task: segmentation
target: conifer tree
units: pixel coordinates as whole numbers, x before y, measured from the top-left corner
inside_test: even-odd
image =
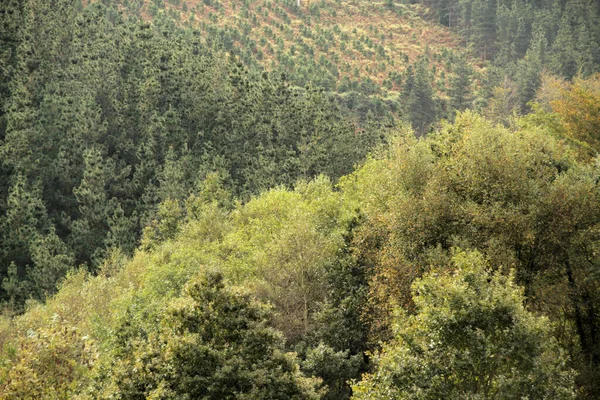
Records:
[[[517,67],[515,78],[515,82],[517,85],[517,90],[520,102],[521,111],[524,112],[528,110],[528,102],[534,98],[535,94],[538,89],[541,82],[540,73],[544,64],[545,66],[547,42],[543,31],[539,27],[535,32],[531,45],[523,59],[519,60]]]
[[[559,75],[569,79],[573,78],[577,74],[576,45],[576,37],[572,27],[574,10],[566,8],[562,16],[557,34],[551,48],[551,55],[549,59],[549,65],[553,72]]]
[[[39,236],[31,245],[31,256],[33,264],[28,273],[28,277],[32,285],[32,293],[34,297],[44,300],[48,297],[56,292],[58,285],[66,275],[68,271],[75,267],[74,258],[72,253],[65,243],[57,236],[53,228],[48,233]]]
[[[512,64],[525,55],[530,43],[532,32],[532,25],[535,18],[534,6],[526,0],[517,0],[509,2],[499,2],[497,10],[497,42],[498,52],[495,60],[495,64],[500,65]],[[542,11],[537,10],[539,14]]]
[[[449,80],[450,86],[448,92],[450,99],[450,107],[455,111],[462,111],[470,107],[472,102],[471,95],[471,88],[473,76],[473,71],[464,57],[459,57],[453,66],[453,73]]]
[[[85,168],[80,185],[73,190],[78,204],[78,217],[72,223],[70,240],[76,255],[77,264],[87,264],[91,267],[95,267],[100,263],[104,247],[105,238],[108,231],[108,219],[109,213],[113,208],[114,201],[108,202],[106,189],[108,169],[98,148],[92,147],[84,153]]]
[[[4,140],[6,132],[6,122],[5,118],[11,95],[11,82],[17,74],[18,70],[18,52],[19,44],[22,38],[21,30],[24,20],[24,2],[16,0],[13,0],[3,3],[0,13],[0,141]]]
[[[5,217],[0,225],[1,242],[0,251],[0,261],[1,275],[8,278],[12,288],[21,287],[19,290],[6,293],[12,302],[20,303],[28,297],[38,297],[38,287],[31,287],[31,282],[36,283],[35,279],[31,279],[35,267],[44,269],[41,263],[49,261],[37,256],[43,248],[57,247],[59,253],[66,253],[64,246],[59,239],[54,237],[40,193],[39,187],[30,184],[24,175],[19,174],[11,188],[7,201],[7,208]],[[51,236],[54,241],[53,247],[44,242]],[[64,263],[70,266],[70,260],[66,259]],[[42,292],[45,288],[39,288]],[[45,275],[44,279],[49,276]]]
[[[137,213],[134,213],[131,217],[127,217],[120,203],[117,203],[115,209],[108,217],[108,232],[105,241],[105,247],[107,250],[112,249],[120,249],[126,254],[132,254],[137,246],[137,236],[135,233],[137,230]]]
[[[480,55],[484,59],[492,59],[495,54],[496,32],[496,0],[470,0],[470,6],[471,26],[469,38],[474,44]]]
[[[158,176],[159,185],[158,194],[161,201],[171,200],[182,201],[188,196],[188,190],[186,189],[185,174],[185,169],[182,158],[178,158],[173,147],[169,147],[165,159],[164,165]]]
[[[434,98],[434,93],[432,85],[433,78],[431,72],[428,67],[427,59],[423,58],[416,64],[414,79],[414,83],[410,92],[410,96],[408,100],[409,104],[410,116],[413,128],[420,135],[424,134],[431,124],[436,120],[437,116],[438,107]]]
[[[576,61],[579,74],[584,77],[590,76],[591,74],[600,70],[600,42],[595,34],[593,27],[597,21],[594,17],[594,14],[584,16],[580,16],[578,22],[575,34],[577,38],[577,50]]]

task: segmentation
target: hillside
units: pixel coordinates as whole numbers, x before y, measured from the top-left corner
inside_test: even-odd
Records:
[[[298,8],[295,1],[266,1],[173,0],[169,1],[133,1],[121,3],[121,9],[149,21],[163,12],[184,24],[199,29],[201,39],[210,46],[216,46],[233,52],[249,64],[258,64],[266,70],[286,71],[297,85],[313,84],[329,89],[342,91],[364,86],[370,91],[378,91],[377,87],[368,88],[369,81],[386,89],[397,90],[401,87],[400,74],[421,55],[427,54],[438,72],[445,70],[444,62],[452,51],[458,51],[460,39],[444,26],[430,22],[432,16],[428,8],[418,4],[340,0],[305,1]]]
[[[5,0],[0,8],[0,399],[172,399],[305,400],[517,398],[584,399],[600,397],[600,63],[600,3],[593,0],[516,0],[282,1]]]
[[[597,283],[586,278],[596,270],[595,264],[577,262],[588,257],[595,263],[598,243],[595,233],[600,219],[600,194],[594,181],[598,167],[576,161],[574,152],[563,142],[549,137],[544,126],[530,124],[514,133],[467,111],[431,137],[419,140],[410,131],[397,136],[386,152],[368,161],[334,188],[326,177],[298,182],[294,189],[279,188],[263,192],[244,204],[231,205],[231,196],[216,182],[206,182],[209,190],[190,196],[176,215],[171,201],[163,205],[170,212],[146,228],[141,245],[131,259],[113,250],[95,276],[80,270],[69,274],[57,295],[45,304],[31,304],[26,314],[0,324],[0,391],[7,399],[32,398],[121,399],[180,398],[192,392],[215,400],[231,393],[234,398],[269,399],[388,399],[386,393],[431,393],[432,398],[463,398],[465,393],[512,394],[509,398],[541,394],[554,399],[574,399],[576,390],[583,395],[596,393],[595,369],[584,361],[595,349],[592,341],[586,349],[572,345],[579,335],[576,323],[582,323],[584,339],[593,340],[594,320],[571,312],[578,308],[584,316],[595,306],[584,296],[597,293]],[[575,367],[584,386],[574,390]],[[478,385],[482,376],[494,383],[489,388]],[[450,381],[434,379],[444,372]],[[567,260],[555,256],[569,252]]]

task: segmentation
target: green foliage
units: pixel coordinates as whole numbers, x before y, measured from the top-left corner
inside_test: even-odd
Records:
[[[351,391],[348,382],[358,377],[364,363],[362,354],[349,355],[349,350],[335,352],[337,351],[321,343],[315,348],[308,349],[305,356],[305,360],[301,364],[302,370],[311,376],[317,376],[322,379],[327,391],[321,398],[324,399],[341,399],[350,397]]]
[[[405,119],[411,122],[412,126],[419,135],[423,135],[437,119],[438,105],[436,102],[432,85],[433,81],[433,77],[429,68],[429,64],[427,58],[421,58],[416,64],[414,70],[410,67],[407,69],[402,90],[401,97],[406,116]]]
[[[72,252],[57,235],[49,220],[38,189],[31,186],[23,175],[19,175],[11,189],[7,203],[7,213],[0,226],[3,232],[0,259],[4,268],[3,288],[11,306],[16,312],[25,299],[32,297],[42,299],[55,292],[57,284],[74,264]]]
[[[597,167],[578,164],[570,150],[550,137],[541,123],[523,123],[520,131],[511,132],[470,113],[463,113],[436,134],[419,140],[411,133],[399,134],[388,147],[343,181],[337,191],[326,177],[298,183],[294,191],[280,188],[267,191],[245,203],[234,203],[222,183],[228,175],[211,174],[198,185],[198,193],[184,200],[163,201],[156,219],[145,232],[144,245],[131,260],[124,260],[120,252],[112,247],[98,277],[92,277],[72,272],[56,296],[44,304],[32,305],[27,313],[0,332],[4,342],[1,371],[8,375],[13,366],[35,364],[36,352],[23,351],[20,343],[30,334],[41,333],[56,320],[56,329],[73,329],[94,342],[89,355],[74,355],[74,375],[36,374],[41,392],[51,390],[56,375],[65,381],[56,396],[90,398],[118,393],[124,397],[175,396],[198,389],[226,397],[225,376],[235,377],[236,382],[266,382],[247,371],[255,356],[239,336],[243,330],[228,330],[229,314],[234,322],[256,314],[260,341],[274,350],[259,353],[274,356],[288,388],[305,388],[296,393],[312,393],[298,371],[320,378],[319,394],[328,398],[348,398],[351,393],[347,382],[370,370],[368,351],[396,348],[397,342],[391,310],[400,307],[416,313],[424,309],[418,297],[408,289],[430,269],[439,271],[440,292],[432,283],[427,297],[440,302],[456,283],[449,276],[453,245],[480,250],[490,268],[513,267],[515,277],[527,293],[530,307],[542,311],[560,324],[549,325],[540,333],[546,346],[554,346],[548,335],[553,332],[569,352],[587,393],[594,393],[594,361],[598,350],[595,311],[599,300],[596,276],[596,226],[600,218],[596,187]],[[538,328],[540,321],[523,310],[521,292],[507,278],[477,270],[475,284],[485,284],[479,292],[461,284],[474,306],[476,293],[489,293],[482,300],[514,302],[512,311]],[[535,369],[516,353],[509,355],[522,375],[503,372],[507,378],[540,377],[542,386],[560,358],[539,358],[548,347],[529,346]],[[24,289],[13,267],[3,287],[15,297]],[[455,264],[478,266],[483,256],[455,256]],[[472,314],[468,322],[483,331],[494,326],[492,317],[479,321]],[[300,360],[284,356],[283,343],[273,328],[284,334],[288,348],[297,350]],[[502,335],[482,336],[481,348],[501,343]],[[438,357],[418,359],[413,353],[414,365],[439,362]],[[263,308],[251,298],[272,304],[268,319]],[[211,270],[224,276],[208,285]],[[455,346],[459,333],[447,336],[447,344]],[[61,259],[54,257],[46,269],[52,272]],[[480,364],[468,364],[465,381]],[[65,353],[74,351],[75,340],[63,345]],[[243,295],[228,285],[243,286],[249,294]],[[226,355],[237,350],[248,353],[230,359]],[[16,386],[30,379],[26,375],[13,381]],[[481,374],[489,372],[487,364],[482,364]],[[210,356],[214,363],[197,362]],[[461,334],[479,332],[455,329]],[[478,343],[470,338],[461,343]]]
[[[80,218],[73,222],[72,230],[73,246],[80,262],[85,262],[87,254],[93,249],[92,260],[95,266],[101,262],[103,246],[106,233],[109,213],[116,205],[107,199],[106,188],[107,173],[101,153],[96,149],[90,149],[84,153],[84,159],[85,165],[81,184],[73,190],[77,201]]]
[[[360,205],[365,217],[356,239],[358,250],[373,271],[369,291],[370,341],[374,343],[391,339],[391,311],[394,304],[412,310],[414,305],[408,289],[413,281],[427,272],[431,265],[445,266],[453,246],[479,250],[488,258],[492,267],[509,266],[515,269],[515,277],[534,306],[563,323],[561,344],[567,347],[589,390],[594,391],[595,361],[598,349],[597,324],[597,286],[589,277],[597,274],[597,240],[594,235],[600,216],[598,192],[595,188],[595,166],[576,163],[574,152],[548,134],[547,128],[536,125],[527,125],[513,132],[491,124],[469,112],[458,116],[455,124],[446,126],[439,132],[423,140],[401,135],[391,147],[388,154],[369,162],[343,183],[346,193]],[[557,296],[562,298],[560,307],[556,302]]]
[[[597,2],[585,0],[540,1],[536,2],[525,0],[424,0],[419,2],[427,4],[435,3],[433,8],[439,16],[441,22],[453,29],[469,43],[473,45],[475,51],[484,59],[492,60],[511,76],[511,68],[537,45],[539,30],[543,32],[544,39],[549,41],[545,51],[549,61],[548,65],[553,72],[567,78],[571,78],[581,71],[586,75],[598,71],[598,52],[592,53],[600,43],[598,27],[593,21],[597,19],[600,12]]]
[[[367,305],[369,271],[362,261],[360,256],[354,253],[352,244],[354,231],[360,223],[356,217],[351,223],[344,237],[344,243],[336,255],[336,259],[325,270],[327,295],[315,315],[315,326],[305,338],[305,348],[300,352],[303,356],[302,369],[323,379],[323,383],[327,389],[324,399],[336,399],[349,398],[351,394],[349,383],[352,379],[356,379],[367,369],[368,359],[365,353],[368,349],[367,340],[369,325],[362,315]]]
[[[38,299],[43,299],[55,293],[58,287],[59,282],[65,277],[74,264],[74,257],[65,244],[60,239],[52,229],[48,234],[37,239],[32,243],[31,252],[33,267],[28,274],[36,293]]]
[[[416,315],[400,313],[396,316],[395,339],[376,356],[376,371],[365,376],[363,381],[353,386],[353,398],[364,399],[498,398],[571,399],[575,397],[573,386],[574,373],[567,365],[567,358],[552,336],[552,329],[546,318],[536,316],[524,308],[523,291],[513,283],[513,277],[490,272],[483,257],[477,252],[455,252],[452,258],[454,273],[432,272],[414,283],[412,291],[416,309]]]
[[[534,6],[526,1],[454,0],[427,1],[444,25],[457,30],[481,57],[507,64],[473,71],[465,53],[456,60],[446,31],[423,25],[418,5],[339,4],[333,16],[330,3],[308,5],[308,10],[292,6],[210,2],[181,13],[179,2],[125,2],[120,9],[108,1],[84,6],[77,1],[61,0],[51,6],[42,1],[30,0],[6,5],[3,41],[0,122],[1,157],[0,214],[9,215],[9,190],[20,174],[35,188],[47,214],[46,225],[67,245],[66,252],[74,255],[73,264],[97,268],[108,250],[118,247],[131,254],[145,226],[157,218],[157,205],[170,198],[182,202],[209,173],[218,173],[234,195],[246,200],[260,191],[280,185],[291,187],[298,178],[312,178],[322,173],[335,180],[348,172],[385,138],[385,129],[395,125],[394,113],[411,122],[418,134],[425,134],[441,115],[452,116],[454,111],[485,103],[506,74],[515,82],[520,111],[525,111],[540,83],[539,70],[547,64],[554,72],[569,76],[579,71],[586,76],[597,70],[598,29],[593,23],[599,11],[593,2],[547,2]],[[30,260],[23,248],[3,258],[0,273],[3,278],[13,261],[22,275]],[[351,27],[342,23],[356,11],[362,16],[376,16],[383,22],[357,20]],[[179,26],[176,15],[200,21],[195,27]],[[506,124],[513,105],[494,111]],[[475,97],[479,76],[488,82]],[[155,15],[150,23],[136,17],[147,16],[151,7]],[[338,44],[352,42],[354,46],[337,53]],[[429,41],[426,47],[416,43],[419,26],[421,40]],[[302,33],[301,39],[291,41],[295,33]],[[283,33],[276,40],[273,31]]]
[[[144,246],[132,260],[124,262],[118,251],[111,250],[97,277],[86,277],[80,272],[70,275],[58,294],[44,305],[32,306],[27,314],[18,318],[18,328],[11,331],[9,342],[14,343],[29,332],[38,332],[54,318],[59,318],[60,326],[75,327],[82,336],[87,336],[95,341],[99,357],[86,374],[65,378],[64,394],[76,386],[84,398],[100,391],[110,393],[116,383],[109,383],[117,368],[113,361],[120,360],[121,379],[126,380],[132,374],[126,372],[139,355],[152,353],[162,338],[170,338],[175,346],[186,332],[172,329],[172,316],[166,317],[165,304],[187,304],[192,300],[180,298],[187,282],[212,270],[221,270],[227,282],[243,285],[253,296],[273,304],[273,314],[269,313],[268,324],[283,331],[291,348],[300,343],[310,343],[310,349],[301,352],[308,361],[302,364],[302,371],[323,378],[322,391],[328,390],[331,396],[349,396],[348,379],[355,378],[364,368],[363,354],[364,342],[352,330],[359,327],[366,332],[360,321],[361,306],[366,292],[366,282],[351,265],[351,255],[342,251],[348,225],[355,215],[325,178],[299,184],[295,191],[273,190],[253,199],[245,205],[237,204],[233,210],[219,207],[219,201],[228,204],[229,197],[214,175],[203,182],[201,193],[189,197],[183,205],[174,201],[163,202],[160,220],[150,227]],[[10,356],[10,363],[31,363],[35,353],[18,351]],[[328,315],[335,315],[337,327],[343,327],[345,334],[337,336],[334,328],[328,326]],[[218,324],[223,313],[213,314],[211,321]],[[214,307],[197,317],[201,324]],[[50,378],[42,378],[39,385],[52,385]],[[344,285],[362,282],[362,289]],[[282,344],[277,333],[275,342],[278,349]],[[338,272],[344,272],[343,281],[337,281]],[[12,290],[11,282],[6,280],[5,287]],[[4,357],[9,357],[9,347],[5,347]],[[162,379],[148,370],[153,379]],[[313,336],[316,326],[321,333]],[[238,290],[224,290],[230,295]],[[335,354],[331,361],[327,354]]]
[[[32,254],[38,236],[55,235],[66,247],[49,238],[45,241],[65,255],[60,262],[96,270],[109,250],[118,248],[132,255],[144,227],[162,218],[158,206],[172,200],[182,204],[207,176],[217,173],[227,191],[245,200],[261,191],[280,185],[290,187],[300,178],[310,179],[324,172],[334,180],[352,170],[380,140],[378,132],[356,134],[354,123],[343,116],[329,94],[318,88],[298,89],[279,73],[267,74],[244,66],[235,54],[227,55],[203,43],[197,30],[178,27],[176,21],[159,11],[152,22],[144,22],[121,11],[111,2],[96,3],[83,7],[70,0],[62,0],[51,6],[42,1],[28,0],[21,5],[11,4],[7,12],[23,19],[21,26],[6,25],[9,47],[2,54],[1,68],[12,78],[0,82],[3,93],[0,115],[0,156],[0,210],[3,247],[0,257],[0,278],[7,277],[8,266],[15,263],[21,281],[33,267]],[[20,306],[29,296],[39,297],[42,292],[53,292],[38,278],[28,280],[29,287],[13,300]],[[55,283],[67,267],[55,265]],[[36,203],[34,215],[22,209]],[[25,221],[17,222],[12,216],[25,215]],[[24,187],[25,194],[16,189],[15,182]],[[7,293],[0,294],[3,301],[10,300]],[[14,202],[11,196],[24,197]]]
[[[138,398],[191,399],[196,398],[219,399],[229,398],[258,399],[316,399],[312,381],[302,376],[292,355],[283,351],[283,340],[277,332],[268,326],[269,313],[266,307],[252,300],[250,296],[225,285],[221,274],[209,273],[188,283],[185,289],[185,295],[168,305],[162,316],[157,329],[149,334],[147,338],[134,340],[128,344],[131,350],[123,357],[118,357],[94,398],[110,398],[133,399]]]
[[[414,396],[491,398],[517,395],[569,397],[572,375],[551,334],[568,350],[582,397],[597,397],[600,367],[599,207],[597,140],[598,5],[590,0],[431,0],[385,3],[348,1],[305,3],[206,0],[196,5],[173,1],[130,1],[28,0],[0,6],[0,303],[9,317],[0,320],[0,398],[198,398],[350,398],[350,383],[368,371],[366,383],[356,383],[357,396],[375,397],[360,390],[422,390]],[[539,72],[544,68],[575,81],[568,83]],[[480,108],[491,122],[463,109]],[[509,279],[498,273],[506,267],[515,271]],[[546,314],[551,323],[530,313]]]
[[[472,68],[469,66],[464,58],[459,58],[458,62],[454,66],[453,75],[450,79],[450,84],[448,92],[450,99],[450,107],[456,111],[463,111],[471,107],[472,98],[470,98],[472,92],[470,87],[473,75]]]
[[[26,338],[22,338],[17,349],[20,359],[10,364],[10,368],[2,371],[0,390],[4,399],[69,399],[73,393],[77,393],[81,389],[76,386],[86,374],[91,366],[96,355],[94,346],[88,337],[82,337],[76,329],[64,327],[59,323],[55,321]]]
[[[342,243],[345,226],[352,217],[352,213],[342,202],[340,196],[332,191],[330,182],[323,177],[309,183],[300,183],[294,192],[274,190],[254,199],[231,215],[236,228],[223,241],[230,255],[225,265],[237,279],[250,279],[258,292],[275,305],[278,312],[275,322],[277,327],[293,342],[312,331],[314,324],[313,314],[318,310],[318,304],[327,297],[326,273]]]

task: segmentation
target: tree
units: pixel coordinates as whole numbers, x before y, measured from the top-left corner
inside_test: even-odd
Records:
[[[6,217],[10,188],[19,175],[39,186],[39,198],[47,213],[48,226],[74,256],[76,265],[99,266],[107,248],[118,247],[131,254],[143,227],[155,219],[158,204],[169,199],[183,202],[198,181],[214,170],[226,176],[226,184],[233,194],[245,200],[262,190],[280,185],[291,187],[299,177],[311,178],[325,172],[333,179],[351,171],[377,141],[358,133],[353,123],[340,113],[330,95],[318,87],[306,90],[291,86],[286,77],[246,68],[233,57],[209,49],[199,31],[182,27],[165,13],[158,13],[152,21],[141,21],[123,10],[113,1],[92,2],[83,6],[81,0],[36,0],[12,1],[0,6],[0,217]],[[21,277],[29,257],[13,260]],[[10,260],[0,266],[0,281],[7,276]],[[218,34],[226,34],[219,41],[229,40],[230,31],[218,29]],[[215,39],[211,30],[206,42]]]
[[[540,72],[545,64],[545,56],[547,44],[543,30],[538,28],[534,33],[530,47],[527,51],[525,57],[518,61],[515,76],[515,81],[517,85],[517,90],[520,102],[521,111],[525,112],[529,110],[528,102],[533,99],[541,83]]]
[[[577,40],[578,50],[576,55],[578,68],[578,72],[583,76],[586,77],[599,70],[600,55],[600,44],[595,36],[592,28],[596,20],[593,14],[585,16],[587,18],[580,17],[578,22],[577,31]]]
[[[109,212],[113,210],[116,204],[110,204],[107,198],[106,187],[109,172],[101,152],[94,147],[84,153],[85,168],[80,185],[73,190],[78,202],[79,217],[72,224],[71,242],[76,255],[76,259],[79,264],[91,262],[93,267],[97,266],[100,262],[107,233],[109,220]]]
[[[549,61],[550,66],[553,72],[566,78],[570,79],[575,76],[577,72],[576,51],[576,37],[573,28],[574,11],[569,6],[563,14],[560,22],[560,26],[555,39],[552,45],[552,54]]]
[[[411,122],[413,127],[420,135],[424,134],[437,117],[437,106],[432,85],[433,79],[431,71],[429,69],[429,64],[427,58],[421,58],[417,63],[414,70],[414,77],[411,78],[410,69],[405,84],[403,96],[407,99],[407,104]]]
[[[552,138],[547,129],[530,124],[513,132],[491,124],[469,112],[457,115],[457,121],[423,140],[401,137],[393,144],[387,157],[369,162],[355,174],[357,182],[348,181],[348,194],[357,197],[367,221],[360,229],[356,244],[372,265],[374,275],[370,282],[369,306],[372,313],[371,342],[387,341],[391,334],[391,304],[395,303],[410,311],[414,306],[409,289],[412,282],[425,273],[431,265],[446,265],[452,246],[477,249],[488,257],[492,266],[513,266],[519,283],[524,287],[531,306],[564,323],[562,333],[557,336],[570,353],[588,393],[595,394],[600,353],[599,315],[600,291],[597,280],[589,278],[598,274],[598,239],[595,233],[600,225],[600,193],[597,189],[598,165],[577,164],[574,152],[561,141]]]
[[[576,77],[572,83],[564,85],[557,83],[556,86],[560,93],[555,99],[550,100],[551,109],[560,116],[563,124],[566,129],[568,134],[574,139],[585,143],[592,147],[596,155],[600,148],[600,72],[586,79]]]
[[[327,178],[322,177],[310,182],[300,181],[293,192],[282,189],[271,190],[253,199],[233,215],[237,231],[229,235],[225,242],[232,254],[224,265],[229,268],[238,276],[246,276],[260,297],[272,303],[278,311],[274,320],[275,326],[284,333],[290,343],[295,344],[314,329],[314,313],[327,294],[326,272],[342,240],[341,231],[349,214],[338,196],[331,191],[331,183]]]
[[[9,277],[4,282],[3,287],[11,303],[18,306],[22,304],[26,298],[32,295],[31,289],[27,280],[33,264],[32,255],[33,249],[49,227],[46,211],[40,195],[39,187],[30,184],[24,176],[19,174],[11,188],[7,201],[7,211],[0,223],[0,236],[2,244],[0,248],[0,266],[3,277]],[[14,290],[17,286],[20,290]]]
[[[32,291],[36,298],[44,300],[48,297],[56,292],[59,282],[66,276],[67,272],[75,266],[73,254],[63,241],[58,237],[53,228],[48,233],[36,239],[31,245],[31,253],[33,265],[28,272],[28,276],[33,285]]]
[[[471,26],[469,38],[473,43],[483,59],[492,59],[496,50],[495,46],[496,42],[496,0],[470,0],[470,6]]]
[[[448,93],[450,100],[450,107],[455,111],[463,111],[471,106],[472,99],[471,98],[471,85],[473,72],[472,67],[470,67],[465,58],[461,56],[455,64],[454,63],[453,73],[449,81],[450,85]]]
[[[185,185],[185,170],[182,158],[178,158],[172,146],[167,151],[163,167],[158,174],[158,180],[160,185],[158,190],[158,194],[161,201],[172,200],[181,201],[185,199],[188,194]]]
[[[71,384],[78,379],[85,379],[86,374],[93,363],[95,352],[93,342],[87,337],[82,338],[76,328],[64,326],[59,319],[55,318],[52,322],[37,330],[25,340],[19,340],[16,344],[16,353],[20,356],[15,360],[11,360],[9,368],[2,372],[0,387],[1,397],[8,400],[31,399],[62,399],[73,398],[73,392],[78,393],[82,388]]]
[[[349,382],[354,379],[358,379],[368,366],[368,358],[365,353],[368,349],[368,323],[362,316],[367,302],[368,288],[368,268],[362,263],[359,255],[354,253],[352,244],[354,231],[361,223],[357,217],[351,223],[347,234],[344,238],[344,244],[339,250],[335,260],[325,271],[328,293],[315,317],[316,325],[307,337],[309,344],[302,365],[302,369],[312,375],[321,377],[328,390],[323,400],[349,399],[352,393]]]
[[[567,365],[567,358],[552,336],[552,328],[547,318],[536,316],[525,309],[523,291],[514,283],[512,274],[508,276],[488,270],[484,257],[480,253],[456,251],[451,259],[454,272],[432,272],[414,283],[412,291],[417,313],[409,316],[401,312],[396,316],[395,341],[384,346],[376,358],[376,371],[364,376],[364,380],[353,387],[355,399],[372,399],[491,398],[570,399],[575,397],[573,389],[574,372]]]
[[[24,2],[14,0],[6,2],[3,6],[2,15],[0,18],[0,82],[0,140],[4,140],[6,129],[5,115],[7,110],[8,102],[11,96],[11,81],[16,72],[18,63],[17,50],[21,38],[19,32],[23,24],[24,16]]]
[[[532,28],[532,24],[535,15],[533,6],[528,0],[516,0],[506,4],[498,3],[497,14],[497,39],[498,53],[495,60],[497,65],[505,65],[510,64],[524,56],[531,40]]]
[[[507,78],[500,84],[492,89],[492,95],[486,107],[483,111],[483,115],[490,120],[497,123],[501,123],[506,126],[510,126],[510,120],[518,111],[520,104],[518,94],[518,89],[515,83]]]
[[[226,285],[221,273],[206,273],[186,284],[184,297],[172,301],[163,314],[157,330],[149,333],[147,338],[134,339],[127,345],[132,349],[125,356],[117,359],[108,380],[94,398],[140,399],[145,398],[178,399],[317,399],[313,388],[315,381],[302,376],[293,355],[284,352],[282,335],[269,326],[271,314],[268,308],[237,289]]]

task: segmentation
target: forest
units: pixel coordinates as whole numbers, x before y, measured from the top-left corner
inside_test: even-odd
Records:
[[[3,0],[0,7],[0,399],[324,399],[600,399],[600,19],[600,2],[591,0]]]

